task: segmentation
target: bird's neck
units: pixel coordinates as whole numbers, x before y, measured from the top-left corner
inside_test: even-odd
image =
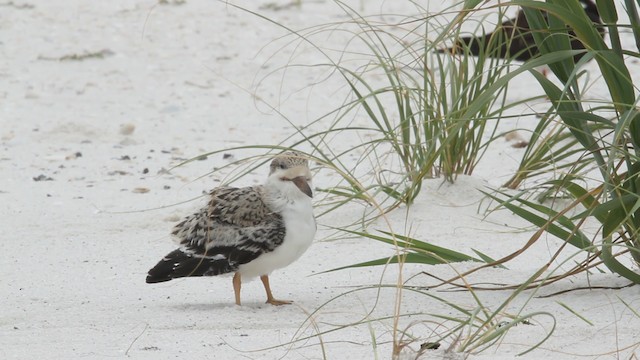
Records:
[[[281,212],[288,208],[308,205],[311,208],[311,198],[296,188],[286,188],[280,185],[282,183],[267,182],[263,187],[265,203],[272,209],[277,212]]]

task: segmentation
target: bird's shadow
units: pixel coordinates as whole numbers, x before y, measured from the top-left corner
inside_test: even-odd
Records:
[[[201,302],[197,303],[186,303],[167,305],[170,309],[191,312],[199,312],[220,310],[227,311],[245,311],[249,312],[258,310],[262,310],[277,307],[264,303],[252,303],[254,302],[243,303],[240,307],[234,303],[226,302],[221,303],[209,302]]]

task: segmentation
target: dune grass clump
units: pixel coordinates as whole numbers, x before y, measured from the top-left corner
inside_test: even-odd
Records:
[[[330,110],[304,127],[295,127],[295,133],[275,150],[291,147],[305,147],[316,162],[340,175],[339,183],[320,190],[326,194],[320,205],[323,215],[355,200],[365,204],[367,215],[352,224],[358,228],[333,229],[344,236],[357,236],[390,244],[395,251],[387,258],[353,266],[398,265],[400,274],[396,284],[379,284],[375,289],[397,291],[392,318],[393,356],[398,356],[405,347],[422,341],[418,356],[433,344],[447,343],[454,352],[478,353],[496,345],[514,325],[525,324],[540,316],[551,318],[553,325],[539,343],[531,344],[530,351],[550,336],[556,323],[553,314],[521,311],[507,316],[504,309],[528,289],[533,289],[597,268],[604,268],[636,283],[640,283],[640,117],[635,84],[626,64],[640,57],[640,49],[622,49],[620,33],[629,30],[640,40],[640,21],[637,14],[638,2],[624,0],[630,23],[620,22],[614,1],[604,0],[597,2],[611,47],[603,40],[602,33],[584,13],[578,0],[510,1],[524,9],[540,55],[522,63],[492,58],[490,46],[477,58],[464,45],[457,54],[439,51],[459,37],[466,20],[484,2],[476,0],[434,15],[416,4],[417,14],[390,23],[363,16],[343,2],[335,1],[349,20],[295,31],[262,15],[253,13],[290,32],[286,46],[310,46],[319,56],[316,63],[304,66],[328,68],[327,77],[337,77],[348,91],[342,106]],[[491,145],[501,134],[498,126],[511,108],[538,99],[540,95],[512,102],[508,101],[509,85],[523,73],[531,73],[550,105],[533,129],[519,167],[505,186],[511,190],[486,191],[487,196],[538,228],[523,249],[500,259],[475,251],[476,257],[440,247],[394,232],[384,215],[400,206],[414,204],[424,179],[436,177],[452,182],[461,174],[471,175]],[[523,253],[546,232],[562,240],[562,246],[524,282],[508,289],[513,291],[497,308],[490,310],[479,298],[465,277],[488,267],[501,266]],[[469,290],[478,306],[470,310],[406,285],[402,277],[403,263],[448,264],[460,261],[485,263],[446,282]],[[455,310],[456,316],[404,313],[400,305],[404,291],[416,291]],[[437,337],[425,339],[411,335],[411,326],[400,329],[400,318],[429,315],[425,322],[448,326]],[[594,59],[608,91],[606,98],[586,97],[587,75],[581,66]],[[587,255],[566,273],[548,270],[564,249],[574,248]],[[342,33],[346,44],[337,54],[320,45],[322,37]],[[564,205],[533,200],[532,193],[544,187],[544,199],[568,198]],[[389,229],[373,234],[367,227],[373,219],[382,219]],[[352,137],[366,140],[346,149],[340,139]],[[572,50],[569,43],[576,37],[585,45],[585,50]],[[540,179],[536,188],[523,188],[523,181],[533,178]],[[548,66],[554,78],[545,77],[535,69],[543,65]],[[585,224],[600,224],[597,233],[587,230]],[[446,22],[437,16],[454,12]],[[328,332],[318,329],[313,336],[321,337]],[[288,64],[278,70],[286,70],[298,65]],[[576,64],[574,57],[579,54],[585,54]],[[369,320],[343,326],[362,325]]]

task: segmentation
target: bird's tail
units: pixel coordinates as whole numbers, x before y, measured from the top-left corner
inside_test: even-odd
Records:
[[[197,256],[192,253],[183,251],[182,249],[177,249],[167,255],[151,269],[150,269],[146,278],[146,283],[156,283],[168,281],[175,278],[197,276],[213,276],[228,272],[234,271],[226,258],[217,256],[212,257],[204,256]]]
[[[465,54],[465,48],[468,48],[471,55],[478,56],[486,43],[480,38],[468,37],[458,37],[452,47],[436,49],[435,52],[440,53],[461,54]],[[487,41],[487,39],[484,40]]]

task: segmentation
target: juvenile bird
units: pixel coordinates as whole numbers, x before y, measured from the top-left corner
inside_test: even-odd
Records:
[[[288,304],[292,301],[274,299],[270,288],[269,274],[294,262],[309,248],[316,233],[316,224],[312,207],[311,173],[308,166],[308,161],[301,153],[290,151],[278,155],[271,161],[269,175],[264,185],[240,188],[220,187],[211,191],[208,203],[203,207],[177,224],[171,234],[180,247],[168,254],[148,272],[146,283],[163,282],[182,277],[209,276],[232,273],[236,304],[241,305],[240,293],[242,278],[260,276],[265,289],[268,303],[275,305]]]

